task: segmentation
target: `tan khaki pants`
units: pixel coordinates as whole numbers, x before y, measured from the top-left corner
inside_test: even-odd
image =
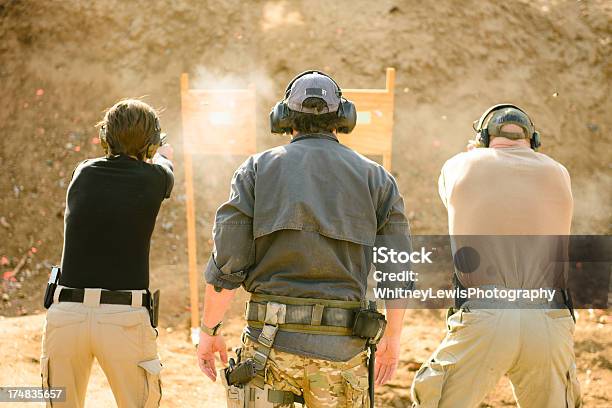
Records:
[[[573,348],[574,323],[568,310],[564,309],[517,310],[513,309],[478,309],[467,312],[459,310],[447,319],[449,329],[445,338],[429,360],[418,371],[412,385],[412,397],[415,407],[463,408],[476,407],[495,386],[501,377],[507,374],[511,381],[515,398],[520,408],[580,407],[580,391],[576,376],[575,358]]]
[[[162,367],[157,355],[156,342],[156,332],[150,324],[148,312],[141,306],[99,304],[99,289],[87,289],[84,303],[61,302],[53,304],[48,311],[44,331],[42,345],[41,367],[43,387],[66,387],[66,402],[48,402],[46,406],[61,407],[84,407],[86,390],[93,359],[97,359],[109,382],[118,407],[158,407],[161,396],[160,372]],[[61,287],[56,292],[56,303],[58,294]]]

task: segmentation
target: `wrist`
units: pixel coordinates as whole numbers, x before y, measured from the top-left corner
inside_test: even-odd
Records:
[[[395,340],[399,341],[401,337],[401,330],[397,331],[398,330],[388,330],[383,334],[390,340]]]
[[[214,337],[219,335],[220,334],[220,330],[223,324],[223,322],[221,321],[212,327],[209,327],[203,323],[200,325],[201,332],[209,336]]]

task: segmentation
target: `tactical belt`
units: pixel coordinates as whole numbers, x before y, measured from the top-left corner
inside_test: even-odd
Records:
[[[132,305],[132,292],[112,291],[101,290],[100,295],[100,304],[107,304]],[[70,302],[83,303],[85,293],[85,289],[62,288],[58,298],[59,302]],[[145,295],[143,292],[141,305],[148,308],[150,304],[150,294],[146,293]]]
[[[305,332],[313,334],[341,335],[344,336],[351,335],[356,313],[359,303],[350,309],[346,309],[337,307],[329,307],[321,303],[312,305],[294,305],[284,304],[285,308],[284,322],[279,322],[279,329],[283,331],[296,332]],[[260,328],[264,326],[268,303],[249,301],[246,307],[246,320],[251,327]]]

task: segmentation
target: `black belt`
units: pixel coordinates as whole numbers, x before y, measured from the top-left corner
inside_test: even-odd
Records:
[[[132,305],[132,293],[124,291],[112,291],[102,290],[100,293],[100,304],[107,304]],[[85,293],[85,289],[62,288],[59,297],[59,302],[70,302],[83,303]],[[149,293],[143,293],[141,306],[149,307],[150,299]]]

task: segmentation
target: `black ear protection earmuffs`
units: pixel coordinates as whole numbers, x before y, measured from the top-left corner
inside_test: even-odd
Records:
[[[106,125],[101,125],[99,129],[99,136],[100,144],[106,156],[107,155],[108,156],[112,150],[112,149],[109,145],[106,135]]]
[[[284,99],[276,103],[270,113],[270,122],[271,132],[277,134],[291,133],[292,129],[292,123],[290,115],[290,110],[286,102],[291,92],[293,84],[300,78],[308,74],[317,73],[325,76],[331,80],[336,86],[336,94],[340,99],[340,103],[337,112],[337,119],[336,132],[349,134],[354,128],[356,124],[357,116],[355,105],[350,101],[342,97],[342,90],[333,78],[323,72],[314,70],[309,70],[301,73],[292,79],[286,88]]]
[[[154,132],[149,138],[143,149],[139,150],[138,157],[142,154],[144,155],[144,159],[152,159],[158,149],[162,144],[161,130],[159,122],[157,118],[156,120]],[[113,144],[113,139],[107,137],[106,125],[101,125],[99,131],[100,144],[106,155],[115,154],[116,148]]]
[[[145,152],[145,159],[152,159],[160,146],[161,146],[160,139],[159,135],[158,137],[157,135],[157,140],[159,140],[155,143],[149,143],[146,145]]]
[[[155,123],[154,133],[150,136],[148,141],[144,149],[144,155],[145,159],[152,159],[160,146],[163,144],[162,139],[160,123],[158,118],[156,118]]]
[[[490,141],[490,137],[487,126],[483,128],[486,118],[492,113],[498,110],[506,108],[514,108],[520,111],[526,115],[530,122],[533,132],[530,136],[530,145],[533,150],[537,150],[541,145],[540,134],[535,129],[535,127],[530,117],[524,110],[513,104],[498,104],[491,107],[484,112],[478,121],[474,123],[474,129],[477,133],[477,139],[480,145],[484,147],[489,147]]]

